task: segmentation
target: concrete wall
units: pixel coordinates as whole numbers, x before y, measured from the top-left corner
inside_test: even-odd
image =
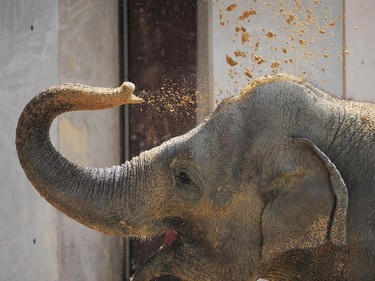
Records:
[[[371,0],[363,0],[359,1],[346,1],[345,7],[346,15],[345,33],[346,35],[346,43],[349,53],[346,57],[345,69],[346,77],[346,97],[352,99],[375,102],[375,81],[374,77],[375,61],[375,55],[374,51],[375,47],[375,38],[374,33],[375,19],[374,15],[375,11],[375,1]]]
[[[99,86],[113,87],[119,85],[118,14],[117,0],[106,1],[96,0],[58,0],[59,24],[58,66],[59,82],[75,82]],[[123,273],[123,240],[106,236],[82,226],[59,212],[58,217],[59,234],[60,280],[121,280]],[[84,165],[105,167],[120,163],[121,159],[120,136],[120,116],[119,109],[113,109],[104,111],[71,113],[63,115],[60,119],[59,130],[59,142],[60,152],[73,161]]]
[[[47,87],[62,82],[77,82],[105,86],[115,86],[119,85],[118,50],[118,16],[117,1],[83,0],[74,1],[64,0],[8,0],[0,2],[0,129],[0,220],[0,280],[122,280],[123,272],[123,240],[106,236],[82,226],[56,211],[33,188],[24,175],[17,158],[14,144],[15,130],[19,114],[34,94]],[[109,166],[120,162],[120,118],[118,109],[100,112],[67,114],[54,123],[51,134],[54,143],[61,153],[78,163],[95,166]]]
[[[238,94],[249,81],[261,76],[274,73],[287,73],[303,77],[333,95],[342,96],[344,83],[343,78],[344,56],[343,45],[343,1],[332,0],[322,1],[309,0],[291,1],[236,1],[225,0],[213,2],[208,7],[208,44],[211,66],[209,66],[211,87],[214,96],[213,107],[224,98],[231,95]],[[227,58],[233,61],[228,62]]]
[[[0,1],[0,126],[1,130],[0,137],[0,195],[0,280],[58,280],[58,268],[59,260],[57,255],[58,239],[57,213],[32,187],[24,175],[17,158],[14,144],[15,136],[15,130],[19,115],[26,103],[35,93],[48,86],[58,83],[58,67],[57,63],[58,47],[58,38],[57,1],[45,0],[40,1],[16,0],[14,1]],[[57,133],[54,129],[52,137],[57,138]]]

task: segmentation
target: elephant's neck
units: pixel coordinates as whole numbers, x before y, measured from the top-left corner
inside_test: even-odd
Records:
[[[332,110],[331,115],[327,114],[323,123],[311,121],[311,129],[307,129],[305,137],[309,139],[322,150],[335,165],[340,173],[348,189],[349,201],[347,213],[347,240],[351,251],[357,253],[350,256],[350,264],[353,265],[349,274],[350,280],[365,280],[356,276],[374,276],[375,270],[373,266],[375,261],[374,257],[370,254],[375,251],[373,232],[368,230],[373,229],[375,214],[375,209],[371,207],[375,196],[375,177],[374,173],[375,167],[375,105],[360,104],[349,102],[343,102],[343,108],[336,107],[336,111]],[[322,120],[321,116],[316,119]]]
[[[374,147],[375,141],[375,106],[350,102],[340,102],[340,106],[333,104],[326,114],[316,113],[315,120],[312,119],[302,135],[310,140],[321,149],[336,166],[343,178],[349,190],[352,188],[374,183],[375,181],[372,176],[375,165],[375,151]]]
[[[282,253],[268,264],[262,266],[262,277],[270,281],[297,280],[314,280],[318,281],[335,280],[347,280],[347,248],[338,248],[328,244],[316,248],[305,250],[297,249]]]

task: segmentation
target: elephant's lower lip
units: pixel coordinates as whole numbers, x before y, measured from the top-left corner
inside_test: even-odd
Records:
[[[178,236],[178,232],[174,230],[167,230],[165,233],[164,239],[163,246],[168,246],[174,243],[176,240]]]

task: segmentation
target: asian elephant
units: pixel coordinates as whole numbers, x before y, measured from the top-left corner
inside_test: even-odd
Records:
[[[16,145],[20,162],[28,178],[44,198],[62,212],[90,228],[112,235],[127,237],[152,237],[165,234],[164,244],[136,273],[132,280],[149,280],[156,276],[171,275],[183,280],[256,280],[260,278],[271,280],[375,280],[375,105],[335,99],[301,79],[286,75],[274,75],[254,80],[239,95],[227,99],[195,129],[141,154],[120,166],[105,168],[82,167],[67,160],[54,149],[49,138],[49,128],[54,118],[67,111],[105,109],[127,103],[141,103],[141,99],[134,96],[134,85],[126,82],[119,88],[97,88],[74,84],[64,84],[47,89],[32,99],[21,114],[16,133]]]

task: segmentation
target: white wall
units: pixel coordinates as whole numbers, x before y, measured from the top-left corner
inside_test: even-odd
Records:
[[[58,6],[59,16],[59,27],[58,64],[59,82],[74,82],[98,86],[111,87],[119,85],[118,14],[117,0],[104,1],[100,0],[59,0]],[[123,261],[124,249],[123,240],[98,233],[59,213],[58,217],[59,235],[59,247],[60,267],[59,280],[121,280],[124,267]],[[120,132],[120,117],[119,108],[111,110],[69,113],[60,117],[59,130],[59,146],[60,152],[74,162],[84,165],[100,167],[107,167],[121,162]]]
[[[205,91],[213,92],[213,98],[207,99],[211,104],[211,109],[224,97],[237,94],[248,81],[260,76],[276,72],[294,74],[305,78],[332,95],[366,101],[375,101],[375,96],[373,92],[375,81],[372,77],[375,65],[375,40],[373,29],[375,25],[375,2],[371,0],[352,1],[336,0],[318,1],[312,0],[290,1],[261,1],[243,0],[239,1],[221,0],[219,1],[206,1],[207,5],[200,3],[201,20],[201,38],[206,37],[207,42],[201,39],[198,43],[202,46],[204,58],[197,61],[203,63],[210,63],[199,77],[205,87]],[[250,34],[250,41],[243,43],[241,36],[243,32],[236,32],[235,27],[244,27]],[[238,19],[246,10],[253,10],[257,13],[244,21]],[[238,50],[247,52],[247,58],[235,57],[234,52]],[[226,55],[231,56],[238,64],[231,67],[226,61]],[[259,65],[254,61],[254,55],[259,55],[267,61]],[[250,68],[253,78],[246,77],[245,72],[246,67]],[[285,20],[289,18],[290,11],[296,18],[289,23]],[[236,8],[228,12],[226,8],[233,4],[237,4]],[[271,64],[276,61],[281,63],[278,68],[272,68]],[[266,35],[271,30],[277,37],[270,38]],[[299,43],[301,39],[307,41],[305,46]],[[208,16],[208,21],[202,21],[203,16]],[[307,8],[313,12],[310,18]],[[293,63],[284,62],[292,58]],[[288,49],[286,55],[282,48]],[[294,3],[301,3],[300,7]],[[255,46],[259,41],[259,48]],[[329,55],[326,59],[323,54]]]
[[[375,22],[375,1],[371,0],[364,0],[358,1],[348,0],[346,3],[346,29],[346,43],[350,53],[346,57],[346,97],[349,98],[364,101],[375,101],[375,52],[375,38],[374,34]]]
[[[32,1],[28,0],[16,0],[12,1],[0,1],[0,126],[1,130],[0,137],[0,248],[0,280],[58,280],[58,258],[56,251],[58,244],[57,212],[39,196],[26,178],[20,166],[17,158],[14,144],[15,138],[15,130],[19,115],[26,103],[35,93],[48,86],[58,83],[58,74],[57,57],[58,51],[57,38],[58,32],[57,9],[57,1],[51,0]],[[52,136],[57,139],[57,133],[55,129]]]
[[[104,1],[100,0],[5,0],[0,3],[0,154],[0,280],[62,281],[69,280],[121,280],[123,273],[123,240],[106,236],[82,226],[58,212],[45,201],[29,183],[19,164],[14,145],[16,123],[23,108],[33,95],[47,87],[62,82],[77,82],[103,86],[119,86],[118,33],[118,15],[117,0]],[[120,162],[120,122],[119,109],[99,112],[67,114],[54,123],[51,135],[58,149],[71,159],[80,163],[95,166],[109,166]]]
[[[222,0],[213,2],[208,6],[210,19],[208,30],[211,61],[210,71],[211,87],[214,94],[214,106],[225,97],[236,94],[250,81],[260,76],[275,73],[287,73],[303,77],[333,95],[342,96],[343,92],[343,23],[343,2],[335,0],[319,1],[312,0],[290,1],[258,1],[246,0],[238,1]],[[250,10],[256,12],[243,20],[239,19],[243,13]],[[227,54],[238,64],[233,66],[229,65],[226,59]],[[245,52],[246,57],[236,57],[235,51]],[[259,64],[255,56],[259,56],[266,61]],[[249,36],[249,42],[241,39],[247,32]],[[252,78],[246,76],[246,67],[250,71]],[[237,6],[229,12],[227,8],[233,4]],[[236,31],[236,28],[245,28],[246,31]]]

